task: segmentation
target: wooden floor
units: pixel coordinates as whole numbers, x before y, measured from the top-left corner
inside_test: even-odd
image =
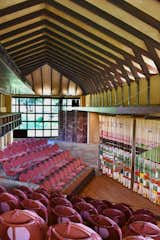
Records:
[[[149,209],[155,213],[155,214],[160,216],[160,206],[156,205],[152,203],[148,200],[140,195],[130,190],[123,186],[119,183],[112,179],[103,175],[104,176],[95,176],[91,182],[85,187],[81,193],[81,195],[85,196],[89,196],[98,199],[106,199],[112,202],[117,203],[124,202],[128,204],[134,209],[145,208]]]

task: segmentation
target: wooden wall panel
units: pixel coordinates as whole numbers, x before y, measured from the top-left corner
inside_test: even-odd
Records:
[[[147,80],[145,79],[141,79],[139,86],[140,90],[139,101],[141,102],[138,104],[143,104],[141,105],[146,104],[147,104]]]
[[[136,82],[133,82],[131,85],[131,105],[136,105],[137,103],[137,93],[138,95],[137,90],[137,86]]]
[[[150,84],[150,89],[151,87],[150,92],[150,104],[160,104],[160,76],[155,76],[153,77],[152,78]]]

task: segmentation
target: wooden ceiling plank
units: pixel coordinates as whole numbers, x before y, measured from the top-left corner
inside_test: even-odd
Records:
[[[95,83],[92,81],[92,76],[87,76],[87,74],[84,75],[78,71],[72,68],[69,67],[71,66],[66,65],[62,62],[56,60],[56,59],[48,57],[49,61],[50,59],[50,63],[53,62],[54,62],[54,66],[56,63],[56,66],[59,66],[66,69],[66,71],[68,71],[72,73],[73,76],[75,79],[76,75],[85,80],[85,84],[90,87],[94,86]],[[73,75],[73,71],[74,71],[74,75]]]
[[[75,22],[74,20],[72,21],[64,18],[54,13],[56,12],[51,11],[51,9],[47,9],[48,13],[48,15],[50,15],[56,19],[58,21],[82,33],[90,35],[93,37],[99,36],[99,39],[102,40],[106,41],[106,43],[111,43],[118,48],[120,48],[124,50],[126,52],[134,56],[134,54],[132,50],[132,43],[131,45],[131,49],[129,45],[127,48],[128,42],[124,40],[126,39],[122,39],[118,37],[119,36],[113,34],[113,32],[109,31],[109,32],[104,29],[102,29],[94,23],[90,21],[86,21],[81,15],[78,15],[80,20],[82,23],[78,25],[73,23]],[[65,8],[64,9],[60,10],[65,12],[67,11],[69,16],[75,15],[74,12],[69,12],[70,10]],[[54,2],[51,2],[51,7],[53,3]],[[85,25],[83,28],[82,25]],[[60,8],[62,7],[63,8],[61,5]],[[76,16],[77,18],[77,13]],[[55,2],[54,3],[55,5]],[[120,41],[121,40],[123,41]]]
[[[86,84],[86,88],[83,83],[86,79],[80,76],[79,77],[78,81],[77,78],[72,74],[74,73],[67,70],[69,69],[67,69],[63,66],[57,65],[57,62],[56,61],[54,62],[49,59],[48,58],[48,63],[51,67],[57,69],[55,70],[59,71],[69,79],[73,80],[73,81],[77,82],[77,83],[81,88],[83,90],[84,94],[86,93],[86,89],[88,90],[89,88],[89,91],[93,91],[92,90],[88,84]]]
[[[76,5],[76,4],[72,2],[72,3],[67,0],[63,0],[63,3],[58,0],[53,1],[55,2],[49,0],[50,5],[59,10],[59,15],[61,10],[62,11],[64,16],[64,13],[66,13],[65,18],[68,13],[69,17],[70,20],[72,16],[73,18],[76,23],[76,25],[78,21],[83,22],[79,25],[82,25],[82,23],[86,23],[87,25],[94,26],[95,29],[99,29],[99,30],[107,35],[111,36],[111,37],[116,39],[120,42],[127,45],[128,47],[141,49],[146,50],[146,48],[144,42],[140,39],[132,34],[131,34],[124,30],[113,25],[109,27],[109,26],[107,28],[107,23],[109,24],[109,22],[102,21],[104,20],[95,14],[92,15],[94,16],[89,16],[92,14],[84,8],[80,8],[80,10]],[[78,2],[81,3],[81,1]],[[95,21],[96,18],[96,23]]]
[[[75,0],[74,2],[78,3],[82,6],[83,6],[93,13],[94,13],[106,20],[111,22],[116,25],[122,28],[128,32],[137,36],[145,41],[147,38],[152,40],[153,41],[159,42],[158,36],[159,34],[158,30],[159,29],[160,31],[160,27],[157,29],[149,24],[140,19],[126,11],[122,8],[117,5],[117,1],[109,1],[101,0],[99,3],[95,0],[79,1]],[[129,19],[130,21],[127,20]]]

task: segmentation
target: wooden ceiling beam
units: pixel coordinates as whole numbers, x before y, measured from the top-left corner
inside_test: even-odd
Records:
[[[79,65],[77,65],[73,62],[71,62],[68,58],[67,61],[64,55],[64,58],[63,57],[63,55],[59,56],[58,55],[60,54],[56,54],[56,51],[54,51],[54,56],[55,54],[60,58],[58,59],[62,59],[63,58],[63,62],[64,61],[68,63],[72,66],[76,67],[77,69],[81,69],[86,75],[86,73],[91,74],[97,74],[94,72],[90,72],[89,69],[86,69]],[[16,63],[20,66],[24,63],[27,62],[28,64],[28,62],[33,60],[33,56],[27,57],[27,55],[25,59],[16,61],[16,60],[15,58]],[[39,55],[37,56],[35,53],[34,56],[38,57]]]
[[[63,5],[63,1],[61,4],[57,2],[51,1],[53,0],[48,0],[48,3],[55,8],[64,12],[88,25],[93,27],[98,30],[118,41],[133,49],[136,49],[140,51],[146,51],[143,48],[139,47],[133,43],[122,37],[116,33],[101,26],[95,22],[86,17],[82,16],[81,14],[74,11],[68,7],[66,7]],[[78,1],[79,4],[83,3],[81,2],[83,1]]]
[[[111,14],[108,13],[85,1],[74,0],[74,4],[75,3],[83,7],[93,13],[104,19],[121,28],[135,36],[136,36],[144,41],[149,40],[152,42],[156,42],[156,41],[147,35],[146,35],[142,32],[133,27],[125,22],[115,17]],[[114,3],[117,7],[117,1],[115,2],[114,0]],[[113,1],[112,2],[113,4]],[[160,31],[160,28],[159,29]]]
[[[71,72],[65,67],[60,65],[57,65],[57,62],[51,61],[48,57],[47,62],[52,68],[53,68],[62,73],[63,73],[64,77],[65,75],[66,77],[74,82],[75,82],[80,86],[84,93],[86,93],[86,91],[90,91],[89,92],[93,91],[93,90],[89,84],[87,83],[86,82],[86,87],[85,87],[83,82],[87,80],[81,76],[80,75],[79,77],[77,73],[75,77],[74,78],[73,73],[69,73]],[[78,78],[76,77],[78,76]]]
[[[23,2],[16,4],[15,5],[13,1],[13,5],[10,6],[5,8],[1,9],[0,13],[0,17],[14,13],[17,11],[22,11],[22,10],[33,6],[44,2],[44,0],[28,0]]]
[[[111,0],[107,0],[110,2],[113,4],[114,4],[125,11],[128,12],[137,18],[144,22],[145,22],[153,27],[159,29],[160,31],[160,26],[159,21],[157,21],[153,16],[146,14],[142,9],[142,11],[135,7],[129,3],[123,0],[117,0],[119,1]]]

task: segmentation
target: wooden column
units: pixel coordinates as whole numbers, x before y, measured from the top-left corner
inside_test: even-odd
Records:
[[[147,81],[147,103],[149,106],[150,102],[150,78],[148,78]]]
[[[133,189],[134,183],[134,169],[135,165],[136,151],[136,141],[135,143],[136,135],[136,118],[133,118],[133,122],[132,135],[132,145],[131,160],[131,189]]]
[[[136,104],[139,105],[139,92],[140,94],[139,87],[139,81],[136,82],[137,86],[137,93],[136,100]]]

